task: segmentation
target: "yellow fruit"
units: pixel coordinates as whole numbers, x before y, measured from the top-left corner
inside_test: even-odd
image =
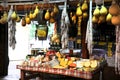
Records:
[[[99,16],[100,12],[99,7],[97,5],[93,13],[94,16]]]
[[[116,15],[118,16],[112,16],[111,23],[114,25],[120,25],[120,15]]]
[[[100,11],[101,16],[102,15],[106,15],[108,11],[107,12],[107,8],[103,5],[102,4]]]
[[[35,13],[34,12],[32,17],[34,18],[32,19],[36,18],[37,14]]]
[[[48,9],[45,14],[45,19],[48,20],[50,19],[50,13]]]
[[[29,17],[32,21],[33,17],[33,14],[30,10]]]
[[[85,20],[88,16],[88,13],[86,12],[83,13],[83,17]]]
[[[35,14],[37,15],[39,12],[38,6],[37,5],[34,11]]]
[[[85,61],[84,64],[85,67],[90,67],[90,63],[91,65],[90,61]]]
[[[20,20],[21,20],[19,16],[17,14],[17,17],[16,22],[20,22]]]
[[[15,20],[16,20],[17,16],[16,12],[14,11],[11,16],[12,19]]]
[[[49,21],[51,22],[49,23],[54,23],[55,21],[55,20],[52,16]]]
[[[58,9],[57,5],[54,5],[54,7],[53,11],[55,14],[59,13],[59,9]]]
[[[98,23],[98,21],[99,19],[95,16],[92,17],[92,22],[94,23]]]
[[[80,5],[81,4],[76,5],[78,6],[76,10],[76,14],[77,16],[81,16],[82,15],[82,11]]]
[[[108,22],[112,22],[111,21],[112,16],[109,12],[106,18],[106,21]]]
[[[26,19],[26,24],[30,24],[31,22],[31,21],[27,14],[26,13],[25,21]]]
[[[88,10],[88,5],[86,0],[84,0],[84,3],[83,3],[81,8],[83,12],[84,11]]]

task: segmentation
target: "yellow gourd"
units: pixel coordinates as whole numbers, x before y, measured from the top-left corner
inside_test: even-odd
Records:
[[[58,9],[57,5],[54,5],[53,11],[55,14],[59,13],[59,9]]]
[[[34,20],[35,17],[36,19],[37,14],[35,13],[34,12],[32,16]]]
[[[88,13],[86,12],[84,12],[83,15],[83,19],[86,19],[88,17]]]
[[[45,14],[45,19],[48,20],[50,19],[50,13],[48,9]]]
[[[108,12],[106,19],[107,22],[111,22],[112,15],[109,13]]]
[[[26,24],[30,24],[31,22],[31,21],[27,14],[26,15],[25,19],[26,23]]]
[[[99,6],[96,6],[96,7],[93,13],[94,16],[99,16],[100,13]]]
[[[109,13],[112,15],[118,15],[120,12],[120,8],[118,4],[113,0],[112,4],[109,8]]]
[[[49,23],[54,23],[55,21],[55,20],[52,16],[49,21],[51,22]]]
[[[35,14],[37,15],[39,12],[38,6],[37,5],[34,11]]]
[[[103,15],[107,15],[107,11],[108,13],[107,8],[103,5],[102,5],[100,10],[100,14]]]
[[[33,18],[33,14],[32,11],[30,11],[29,16],[29,17],[32,21]]]
[[[81,7],[82,11],[84,11],[88,10],[88,5],[86,0],[84,0],[84,2]]]
[[[82,11],[79,3],[78,3],[77,7],[78,6],[76,10],[76,14],[77,16],[81,16],[82,15]]]
[[[16,20],[17,16],[16,12],[14,11],[11,16],[12,20]]]
[[[94,23],[98,23],[98,19],[99,21],[98,17],[94,16],[92,18],[92,22]]]
[[[102,23],[106,21],[106,16],[102,15],[98,17],[100,18],[99,19],[98,23]]]
[[[111,23],[114,25],[120,25],[120,15],[115,15],[117,16],[112,16]]]
[[[16,22],[20,22],[21,19],[20,18],[18,14],[17,17]]]

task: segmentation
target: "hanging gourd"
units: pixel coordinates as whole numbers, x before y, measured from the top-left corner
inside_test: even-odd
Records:
[[[39,13],[39,9],[38,6],[36,6],[34,12],[36,15]]]
[[[20,18],[18,14],[17,17],[16,22],[20,22],[21,19]]]
[[[81,7],[82,11],[84,11],[88,10],[88,7],[87,0],[84,0],[84,1]]]
[[[86,12],[84,12],[83,15],[83,19],[86,19],[88,17],[88,13]]]
[[[1,16],[0,23],[3,24],[7,23],[7,21],[8,15],[6,11],[3,13],[3,16]]]
[[[99,21],[98,17],[94,16],[92,18],[92,22],[94,23],[98,23],[98,19]]]
[[[50,19],[50,13],[48,9],[45,14],[45,19],[48,20]]]
[[[77,18],[76,14],[74,14],[71,19],[74,24],[76,23],[76,18]]]
[[[99,6],[96,6],[96,7],[93,13],[94,16],[99,16],[100,14]]]
[[[102,4],[100,11],[100,15],[107,15],[107,11],[108,12],[106,7],[103,5]]]
[[[120,15],[115,15],[117,16],[112,16],[111,23],[114,25],[120,25]]]
[[[54,5],[53,11],[55,14],[59,13],[59,10],[57,5]]]
[[[106,17],[106,21],[108,22],[112,22],[111,21],[112,16],[109,12]]]
[[[80,3],[77,4],[76,14],[77,16],[81,16],[82,15],[82,11],[80,5]]]
[[[120,8],[118,4],[113,0],[112,3],[112,4],[109,8],[109,13],[112,15],[118,15],[120,12]]]
[[[100,14],[98,23],[102,23],[106,21],[106,16],[102,15],[101,16]]]
[[[26,21],[24,16],[22,19],[21,25],[24,26],[22,27],[26,26]]]
[[[26,14],[25,18],[26,24],[30,24],[31,22],[31,21],[27,14]]]
[[[55,21],[55,20],[52,16],[49,21],[51,22],[49,23],[54,23]]]
[[[14,20],[16,20],[17,16],[16,12],[14,10],[11,16],[11,19]]]
[[[29,16],[29,17],[32,21],[33,18],[33,14],[32,11],[30,11]]]
[[[51,17],[54,17],[55,15],[54,11],[53,10],[50,14]]]

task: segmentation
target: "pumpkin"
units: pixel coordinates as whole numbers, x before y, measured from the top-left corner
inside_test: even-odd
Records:
[[[109,8],[109,13],[112,15],[118,15],[120,12],[120,8],[118,4],[113,0],[112,4]]]
[[[50,13],[48,9],[45,14],[45,19],[48,20],[50,19]]]
[[[100,10],[100,14],[103,15],[107,15],[107,11],[108,13],[107,8],[103,5],[102,5]]]
[[[81,7],[82,11],[84,11],[88,10],[88,5],[86,0],[84,0],[84,1]]]
[[[109,13],[108,12],[106,19],[107,22],[111,22],[112,15]]]
[[[99,6],[96,6],[95,10],[93,12],[94,17],[95,16],[99,16],[100,13]]]
[[[120,15],[115,15],[117,16],[112,16],[111,23],[114,25],[120,25]]]
[[[78,6],[76,10],[76,14],[77,16],[81,16],[82,15],[82,11],[80,5],[81,4],[77,4],[77,6]]]

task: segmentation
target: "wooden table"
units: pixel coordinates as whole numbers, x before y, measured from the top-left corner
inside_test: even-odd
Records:
[[[105,64],[107,63],[105,61],[104,64],[100,65],[101,66],[96,69],[92,71],[86,71],[74,70],[64,69],[54,68],[40,67],[35,67],[25,66],[17,65],[17,69],[20,69],[21,73],[20,76],[21,74],[20,80],[28,80],[36,77],[40,77],[39,74],[42,73],[48,73],[58,75],[70,76],[78,78],[81,78],[85,80],[92,80],[95,74],[102,72]]]

